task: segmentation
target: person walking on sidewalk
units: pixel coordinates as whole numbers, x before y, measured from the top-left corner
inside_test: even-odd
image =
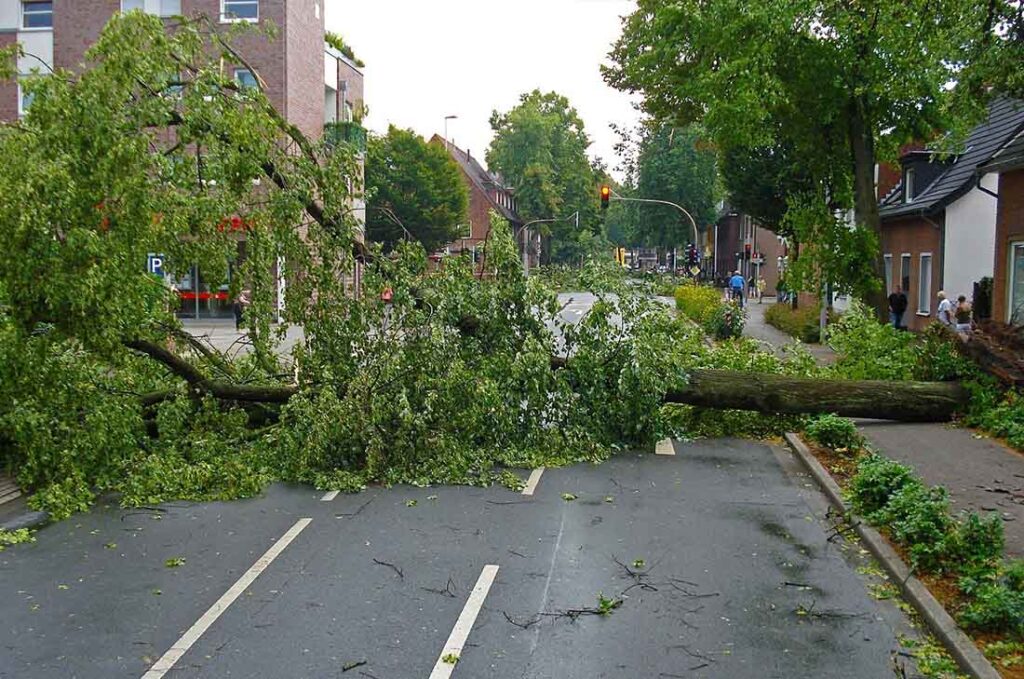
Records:
[[[729,283],[731,296],[733,300],[738,302],[739,305],[742,309],[743,305],[744,289],[746,283],[741,273],[737,270],[730,279]]]
[[[939,302],[937,317],[940,323],[951,329],[955,329],[954,306],[952,302],[947,297],[945,291],[939,291],[937,295]]]
[[[756,288],[759,305],[762,303],[765,291],[766,291],[767,283],[763,276],[758,276],[756,283]]]
[[[903,317],[908,306],[908,299],[901,286],[897,286],[894,292],[888,296],[888,300],[890,316],[890,321],[895,329],[900,330],[903,326]]]
[[[956,323],[955,329],[958,334],[966,336],[971,332],[972,328],[971,321],[972,309],[971,305],[963,294],[958,297],[958,303],[954,312],[954,316]]]

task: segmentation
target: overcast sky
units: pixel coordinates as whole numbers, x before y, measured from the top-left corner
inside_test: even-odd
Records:
[[[632,11],[634,0],[360,0],[325,0],[327,29],[340,33],[364,62],[366,104],[370,113],[367,123],[371,129],[383,133],[390,124],[413,129],[428,138],[435,133],[443,134],[445,115],[459,116],[448,123],[449,139],[482,160],[492,136],[488,120],[493,109],[504,111],[514,106],[521,94],[539,87],[542,91],[554,90],[568,97],[580,114],[591,139],[590,155],[602,157],[612,170],[616,164],[612,148],[615,140],[608,123],[631,124],[638,119],[628,96],[606,86],[598,71],[620,30],[619,17]]]

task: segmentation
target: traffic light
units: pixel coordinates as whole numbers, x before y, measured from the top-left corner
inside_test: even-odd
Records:
[[[608,209],[610,201],[611,193],[610,186],[606,185],[602,185],[600,189],[601,206],[604,210]]]

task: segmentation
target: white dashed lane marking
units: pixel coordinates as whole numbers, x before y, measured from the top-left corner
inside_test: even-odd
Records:
[[[483,570],[438,659],[428,679],[448,679],[454,671],[470,633],[499,569],[498,565],[485,565]]]
[[[532,496],[534,493],[541,477],[544,471],[544,467],[540,467],[532,471],[521,494],[527,496]]]

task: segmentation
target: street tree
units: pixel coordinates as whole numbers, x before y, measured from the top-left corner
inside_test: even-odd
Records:
[[[824,122],[835,130],[848,168],[856,224],[878,236],[880,227],[873,172],[878,157],[893,154],[900,143],[910,139],[929,139],[948,119],[954,89],[948,86],[976,70],[1004,39],[995,35],[1019,3],[1003,2],[980,3],[973,0],[911,0],[895,3],[837,3],[772,0],[754,5],[740,0],[686,1],[640,0],[637,10],[623,20],[623,33],[612,50],[613,65],[603,71],[608,82],[618,88],[644,94],[644,108],[655,117],[685,122],[701,121],[722,147],[771,145],[775,123],[786,124],[789,138],[819,140],[810,132]],[[883,268],[880,252],[872,258],[874,278],[881,280]]]
[[[414,132],[391,126],[385,136],[370,136],[366,157],[366,190],[368,196],[367,237],[389,249],[404,238],[413,238],[431,252],[458,238],[461,224],[467,223],[468,191],[457,166],[442,146],[430,144]]]
[[[600,232],[600,219],[596,191],[598,180],[587,153],[590,143],[582,120],[567,98],[554,92],[545,93],[535,90],[521,96],[519,104],[505,113],[494,112],[489,120],[495,136],[486,155],[488,166],[515,189],[519,211],[524,220],[565,218],[578,211],[580,229],[592,233]],[[565,261],[577,258],[584,242],[591,240],[590,235],[582,238],[575,221],[565,220],[542,226],[544,245],[543,257],[545,261]]]

